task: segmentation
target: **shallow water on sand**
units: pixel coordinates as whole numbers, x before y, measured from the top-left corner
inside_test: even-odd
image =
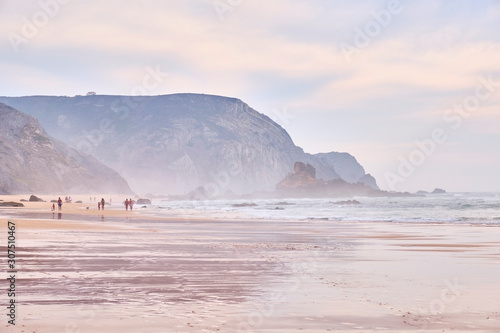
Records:
[[[495,277],[500,276],[498,229],[475,226],[421,225],[380,223],[326,222],[322,220],[292,221],[268,221],[152,220],[139,214],[130,218],[106,217],[104,222],[97,217],[84,217],[63,214],[62,222],[72,223],[83,220],[85,224],[104,226],[102,230],[83,230],[78,228],[63,230],[19,228],[19,322],[36,332],[181,332],[286,332],[300,330],[306,332],[342,331],[357,332],[405,332],[446,330],[488,332],[500,323],[500,311],[497,301],[500,296]],[[451,284],[459,287],[459,292],[445,289]]]

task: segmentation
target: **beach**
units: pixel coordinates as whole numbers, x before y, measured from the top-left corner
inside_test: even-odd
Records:
[[[26,208],[0,208],[0,217],[4,238],[0,243],[6,264],[7,257],[8,226],[14,224],[16,240],[15,325],[9,325],[8,316],[3,315],[2,332],[291,332],[496,332],[500,329],[500,229],[495,226],[433,223],[417,224],[316,220],[257,220],[160,217],[145,214],[137,204],[133,212],[125,210],[120,196],[112,197],[113,205],[97,211],[97,203],[89,203],[89,196],[73,197],[73,201],[82,200],[82,204],[64,204],[61,211],[52,212],[50,203],[24,203]],[[17,201],[28,196],[0,196],[3,201]],[[2,304],[8,304],[9,298],[6,291],[1,294]],[[9,266],[2,264],[2,274],[8,278]]]

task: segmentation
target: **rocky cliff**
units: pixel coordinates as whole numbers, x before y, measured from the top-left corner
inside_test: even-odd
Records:
[[[276,190],[273,194],[274,197],[341,197],[364,196],[385,196],[389,197],[400,196],[412,196],[408,193],[391,193],[380,190],[359,182],[355,183],[348,182],[342,179],[326,180],[316,178],[316,170],[312,165],[299,162],[294,163],[294,172],[289,174],[281,181],[276,186]],[[349,201],[350,204],[355,201]]]
[[[298,188],[305,187],[315,186],[318,182],[316,178],[316,171],[314,167],[309,164],[305,164],[301,162],[296,162],[294,165],[294,172],[289,174],[281,181],[276,185],[276,190],[285,190]]]
[[[366,174],[364,168],[357,161],[355,157],[347,153],[333,152],[328,153],[321,153],[312,155],[318,160],[325,164],[334,168],[340,178],[350,183],[360,183],[368,185],[373,188],[378,189],[375,178],[369,174]],[[319,172],[318,177],[324,179],[333,179]]]
[[[91,156],[85,156],[61,142],[48,136],[37,120],[10,107],[0,103],[0,194],[34,193],[59,193],[63,194],[92,193],[132,193],[127,182],[114,171],[99,162]]]
[[[376,188],[375,180],[367,175],[357,161],[348,154],[323,154],[319,156],[307,154],[295,145],[286,131],[266,116],[254,110],[238,99],[216,96],[193,94],[176,94],[172,95],[142,97],[108,96],[47,97],[41,96],[10,98],[0,96],[0,101],[15,107],[38,118],[49,134],[84,152],[91,154],[107,165],[116,170],[127,179],[135,191],[169,194],[182,194],[201,187],[209,198],[229,192],[240,194],[263,190],[273,190],[276,183],[291,172],[295,161],[312,164],[321,178],[328,180],[347,178],[349,182],[365,182]]]

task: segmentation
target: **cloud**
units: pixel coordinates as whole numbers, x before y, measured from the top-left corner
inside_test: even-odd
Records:
[[[349,63],[339,46],[344,42],[354,45],[355,31],[364,30],[368,22],[376,22],[374,14],[387,10],[388,1],[372,0],[348,2],[317,0],[246,0],[234,3],[221,20],[211,0],[185,1],[152,1],[131,2],[111,0],[107,1],[69,1],[15,54],[6,34],[0,42],[3,51],[0,57],[0,86],[2,95],[60,94],[82,94],[89,90],[110,94],[129,94],[145,75],[145,67],[158,67],[169,76],[153,93],[200,92],[239,97],[261,112],[272,113],[273,109],[287,107],[297,116],[287,127],[295,141],[309,152],[352,149],[359,159],[367,161],[366,170],[374,169],[377,177],[405,151],[400,147],[426,135],[437,126],[443,126],[442,113],[474,92],[479,78],[494,74],[500,81],[500,35],[500,3],[496,1],[442,1],[429,0],[402,2],[403,10],[392,17],[366,47],[358,48]],[[481,139],[481,127],[493,135],[497,132],[492,124],[497,124],[500,96],[498,92],[482,103],[456,135],[472,142],[481,142],[491,150],[498,149],[498,141]],[[21,33],[24,16],[30,21],[41,9],[39,1],[1,1],[0,26],[1,31]],[[462,151],[465,157],[475,149],[466,146]],[[450,168],[445,159],[439,157],[439,163]],[[376,161],[379,155],[385,162]]]

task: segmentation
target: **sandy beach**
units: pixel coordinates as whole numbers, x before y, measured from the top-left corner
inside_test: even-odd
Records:
[[[7,308],[3,305],[1,332],[295,332],[498,332],[500,328],[500,229],[496,227],[438,224],[410,224],[373,222],[204,220],[157,218],[145,215],[140,210],[126,211],[120,204],[126,197],[113,197],[111,206],[100,212],[89,200],[89,196],[73,197],[73,201],[82,200],[82,204],[64,204],[61,212],[52,212],[50,203],[25,203],[25,208],[0,208],[0,217],[4,238],[1,243],[3,277],[9,278],[7,260],[8,221],[14,222],[16,230],[16,313],[15,326],[8,324]],[[0,196],[2,201],[18,201],[29,196]],[[8,304],[9,298],[3,287],[2,304]]]

